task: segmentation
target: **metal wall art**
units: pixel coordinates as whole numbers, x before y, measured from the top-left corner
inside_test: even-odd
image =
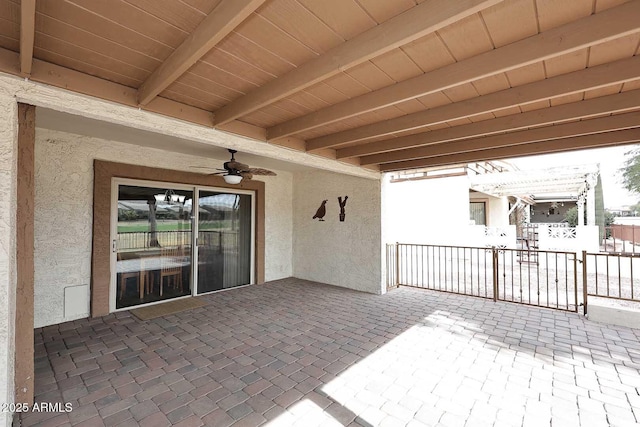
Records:
[[[348,198],[348,196],[345,196],[343,201],[341,197],[338,197],[338,199],[340,210],[339,218],[340,222],[344,222],[345,218],[345,208]]]
[[[319,221],[323,221],[326,214],[326,204],[329,200],[323,200],[321,203],[312,219],[318,219]],[[342,197],[338,197],[338,202],[340,209],[339,218],[340,222],[344,222],[346,216],[345,209],[346,203],[347,205],[348,196],[345,196],[344,199]]]
[[[313,219],[319,219],[319,221],[324,221],[324,219],[323,219],[326,214],[326,204],[328,200],[323,200],[320,206],[317,210],[315,214],[312,218]]]

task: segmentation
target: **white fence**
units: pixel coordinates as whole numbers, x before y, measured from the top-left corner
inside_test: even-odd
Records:
[[[515,225],[511,225],[502,227],[490,227],[479,225],[473,225],[468,227],[468,235],[465,244],[470,246],[481,247],[491,247],[512,248],[516,248],[516,229]]]
[[[552,227],[542,224],[538,226],[538,246],[540,250],[568,251],[575,252],[579,252],[585,250],[589,252],[599,252],[599,226],[558,227]]]

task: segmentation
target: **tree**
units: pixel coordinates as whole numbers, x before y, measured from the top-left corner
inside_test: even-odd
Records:
[[[624,154],[628,157],[624,166],[621,170],[623,179],[623,186],[629,191],[640,194],[640,149],[636,148]]]
[[[568,223],[570,227],[576,227],[578,224],[578,207],[573,207],[568,209],[564,216],[564,220]],[[608,211],[604,211],[604,225],[607,227],[614,223],[615,215]],[[585,213],[584,223],[586,224],[586,211]]]
[[[569,209],[568,209],[565,214],[564,219],[569,225],[571,227],[576,227],[578,224],[578,209],[577,207],[573,207]],[[585,214],[583,223],[586,223],[586,214]]]
[[[609,211],[605,211],[605,226],[607,227],[612,225],[615,221],[615,215],[611,212]]]

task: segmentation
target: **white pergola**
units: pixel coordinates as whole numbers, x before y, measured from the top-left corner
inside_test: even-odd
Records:
[[[476,175],[470,177],[470,189],[497,197],[511,196],[515,197],[520,201],[531,199],[544,195],[548,198],[567,199],[577,200],[578,211],[578,225],[584,225],[584,213],[585,201],[587,206],[587,225],[595,225],[595,189],[599,172],[599,165],[581,165],[531,170],[515,171]]]

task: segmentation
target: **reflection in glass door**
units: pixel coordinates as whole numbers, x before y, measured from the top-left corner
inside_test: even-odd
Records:
[[[116,284],[115,289],[116,309],[183,296],[191,294],[191,245],[192,239],[191,218],[193,191],[174,189],[145,187],[130,185],[118,185],[117,227],[114,245],[116,253]]]
[[[248,194],[233,194],[200,190],[198,201],[199,206],[198,215],[198,273],[197,288],[198,294],[247,284],[251,283],[252,259],[252,196]]]

